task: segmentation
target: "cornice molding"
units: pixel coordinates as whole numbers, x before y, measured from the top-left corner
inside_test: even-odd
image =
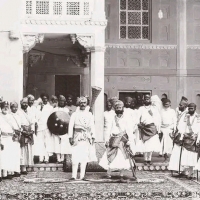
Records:
[[[106,47],[109,48],[119,48],[124,49],[122,48],[131,49],[177,49],[177,45],[163,45],[147,44],[118,44],[106,43]]]
[[[91,52],[105,52],[106,48],[106,46],[93,46],[95,47],[91,47],[90,51],[91,49]]]
[[[21,24],[25,24],[40,25],[82,25],[86,26],[84,25],[91,26],[106,26],[107,24],[107,20],[100,21],[84,20],[51,20],[35,19],[23,19],[25,20],[21,20]]]
[[[187,49],[195,49],[193,50],[197,49],[200,49],[200,45],[187,45]]]

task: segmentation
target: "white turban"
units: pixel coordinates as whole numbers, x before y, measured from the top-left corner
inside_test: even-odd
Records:
[[[116,106],[120,106],[124,107],[124,103],[122,101],[118,100],[115,102],[114,108],[115,107],[116,109]]]
[[[29,98],[25,97],[20,101],[21,104],[26,103],[28,103],[28,99]]]
[[[28,99],[32,99],[35,100],[35,97],[31,94],[30,93],[27,97]]]

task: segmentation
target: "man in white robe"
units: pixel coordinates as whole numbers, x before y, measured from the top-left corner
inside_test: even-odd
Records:
[[[22,99],[20,103],[21,103],[21,107],[18,111],[18,114],[20,117],[22,129],[21,137],[20,141],[21,149],[21,174],[27,174],[27,172],[26,167],[32,165],[33,165],[33,146],[34,142],[35,126],[31,118],[32,117],[28,115],[27,107],[28,109],[28,98],[26,97]]]
[[[104,139],[108,133],[107,132],[111,122],[112,122],[113,119],[115,114],[114,110],[112,108],[112,104],[111,99],[109,99],[106,104],[106,111],[104,113]]]
[[[132,124],[130,124],[128,119],[128,115],[124,116],[124,105],[122,101],[117,101],[115,104],[115,114],[109,128],[109,130],[105,140],[105,144],[107,149],[99,163],[100,166],[107,170],[107,174],[108,178],[111,178],[111,171],[116,170],[120,170],[120,176],[122,180],[123,178],[123,174],[124,170],[130,170],[132,166],[130,164],[131,161],[134,166],[134,164],[131,158],[135,153],[134,135],[133,133]],[[131,155],[129,153],[130,151]]]
[[[13,176],[15,168],[14,153],[13,136],[15,134],[14,131],[13,127],[12,127],[10,119],[11,117],[9,113],[9,103],[6,101],[5,101],[1,103],[1,108],[2,112],[0,114],[0,124],[1,138],[1,142],[3,146],[3,150],[1,153],[1,168],[3,173],[2,174],[3,177],[1,178],[6,178],[10,179],[14,177]]]
[[[85,180],[85,173],[87,162],[92,161],[91,159],[90,161],[91,146],[95,145],[94,144],[95,137],[95,133],[94,118],[91,112],[86,111],[87,102],[87,98],[83,97],[79,97],[79,104],[80,110],[77,111],[73,113],[70,119],[69,128],[69,139],[70,143],[72,146],[72,176],[71,180],[73,180],[77,179],[77,173],[79,162],[81,166],[80,175],[80,179]]]
[[[173,133],[172,132],[176,131],[176,126],[177,120],[175,110],[174,110],[170,107],[171,105],[171,101],[168,99],[163,99],[163,107],[161,110],[161,147],[160,155],[164,155],[165,161],[167,160],[169,154],[171,154],[173,146],[173,141],[171,137],[169,136]]]
[[[196,149],[196,141],[199,136],[200,132],[200,116],[195,112],[196,110],[196,106],[193,102],[188,105],[188,112],[184,114],[184,115],[179,122],[177,127],[179,135],[177,146],[175,150],[173,150],[170,160],[168,169],[173,171],[177,171],[181,172],[187,170],[188,172],[187,178],[191,179],[193,178],[193,171],[197,164],[197,159],[198,155],[195,149]]]
[[[63,135],[53,135],[54,138],[55,152],[57,156],[57,162],[59,163],[63,163],[65,158],[67,154],[71,154],[71,146],[69,142],[69,138],[67,133]],[[62,111],[68,114],[69,116],[69,110],[66,106],[65,108],[66,100],[66,99],[63,95],[59,95],[58,100],[58,106],[53,109],[53,112],[60,111]]]
[[[144,164],[147,165],[151,165],[152,153],[153,152],[159,152],[161,144],[160,146],[159,136],[161,124],[161,117],[159,112],[159,108],[153,105],[151,105],[151,98],[148,94],[144,96],[144,106],[140,107],[139,109],[139,113],[140,117],[139,118],[140,123],[139,125],[140,135],[143,141],[143,145],[141,146],[141,150],[143,150],[144,154]]]
[[[49,130],[47,126],[47,121],[49,117],[53,110],[53,107],[49,104],[48,100],[49,98],[47,94],[41,94],[41,98],[43,102],[42,104],[37,106],[36,121],[36,131],[37,139],[35,142],[35,155],[39,156],[39,162],[42,163],[48,163],[49,161],[49,156],[52,156],[54,151],[54,140],[52,135]]]
[[[21,121],[19,115],[17,114],[18,108],[18,104],[16,102],[12,102],[10,103],[11,115],[11,124],[15,132],[15,134],[13,138],[14,153],[13,151],[14,156],[13,160],[15,164],[14,165],[15,169],[14,170],[14,176],[19,177],[20,175],[20,165],[21,155],[20,142],[21,132],[22,130],[21,125]]]
[[[34,129],[35,127],[35,133],[36,131],[36,120],[37,110],[36,106],[34,102],[35,102],[35,97],[32,95],[30,94],[27,96],[28,100],[28,105],[27,112],[32,124],[33,124]],[[34,141],[34,143],[32,147],[33,151],[33,156],[36,156],[36,152],[34,151],[37,151],[35,144],[38,142],[36,142],[37,140],[37,135],[35,134],[33,135]]]

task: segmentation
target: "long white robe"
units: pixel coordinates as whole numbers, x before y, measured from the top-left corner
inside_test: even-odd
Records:
[[[161,131],[163,134],[163,136],[161,142],[161,149],[160,154],[166,154],[164,153],[171,154],[173,146],[173,141],[170,136],[170,134],[174,131],[172,130],[176,130],[176,125],[177,121],[176,114],[174,110],[170,108],[166,109],[163,108],[161,111],[161,118],[162,122],[161,127]]]
[[[132,132],[132,124],[129,123],[129,121],[128,117],[124,115],[120,118],[119,118],[115,115],[109,128],[109,137],[106,138],[106,142],[109,143],[109,141],[113,134],[116,135],[120,134],[121,131],[123,131],[127,133],[129,139],[128,139],[130,144],[130,148],[132,151],[134,155],[135,153],[135,143],[131,141],[134,141],[135,137]],[[109,164],[107,157],[107,150],[104,154],[102,158],[99,163],[100,166],[107,170],[109,169],[112,170],[131,169],[129,168],[131,167],[128,159],[126,159],[120,149],[118,149],[117,154],[113,161]],[[116,119],[117,119],[119,124],[120,130],[119,129],[116,124]]]
[[[25,166],[29,165],[33,165],[33,145],[32,145],[28,143],[27,146],[23,147],[21,147],[21,165],[25,165]],[[31,116],[28,115],[28,112],[24,112],[24,110],[20,109],[18,111],[19,118],[20,117],[21,124],[23,127],[23,125],[27,126],[31,126],[31,130],[35,131],[35,125],[32,123]]]
[[[36,117],[36,121],[38,125],[37,134],[36,139],[34,145],[34,154],[40,156],[44,156],[47,154],[51,155],[54,151],[54,139],[47,126],[47,121],[53,110],[53,108],[49,103],[45,105],[44,105],[41,111],[41,106],[38,106],[37,108]]]
[[[73,146],[72,147],[72,163],[75,164],[87,162],[97,161],[95,147],[94,143],[92,146],[89,141],[90,140],[95,139],[95,133],[94,118],[91,112],[88,112],[88,110],[77,110],[77,111],[73,113],[70,119],[69,128],[69,138],[74,138],[75,134],[76,134],[75,142]],[[73,130],[78,128],[80,128],[86,130],[74,133],[76,132]],[[84,138],[84,135],[86,135],[86,138]]]
[[[177,145],[174,145],[168,168],[169,170],[178,171],[179,171],[179,163],[180,165],[180,171],[182,171],[185,169],[183,168],[191,167],[195,167],[197,164],[197,153],[196,153],[186,150],[183,146],[182,149],[181,161],[180,159],[181,147]],[[182,139],[184,135],[184,134],[190,132],[187,125],[187,117],[185,117],[189,114],[185,113],[181,118],[177,126],[178,129],[181,134]],[[200,131],[199,126],[200,128],[200,121],[198,116],[196,113],[192,116],[190,116],[190,119],[191,127],[194,133],[195,134],[199,135]]]
[[[13,171],[20,173],[20,165],[21,155],[20,142],[18,141],[14,141],[13,143],[14,149],[14,153],[13,151],[14,156],[13,161],[15,164],[14,163],[15,170]],[[15,131],[16,130],[21,130],[21,121],[19,115],[16,113],[12,113],[11,111],[11,115],[10,113],[11,117],[10,120],[12,125]]]
[[[110,127],[112,122],[115,115],[115,111],[113,110],[109,110],[111,111],[105,111],[104,114],[104,142],[108,136],[109,138],[109,132],[108,134],[109,128]]]
[[[69,142],[69,137],[67,133],[65,135],[57,136],[58,135],[53,135],[54,141],[54,148],[55,146],[54,152],[58,154],[71,154],[71,146]],[[69,109],[66,107],[55,107],[53,110],[53,112],[60,111],[67,112],[65,113],[69,114]]]
[[[15,151],[13,139],[12,141],[12,135],[14,134],[14,130],[11,124],[11,122],[10,118],[11,118],[10,114],[3,115],[5,114],[1,113],[0,114],[0,124],[1,138],[1,142],[4,146],[4,148],[2,152],[1,153],[1,169],[4,170],[12,172],[16,171],[15,170],[14,152]],[[5,135],[5,134],[9,134],[10,135]]]
[[[139,108],[139,112],[140,118],[139,116],[139,121],[145,125],[151,124],[154,123],[156,127],[158,133],[159,133],[160,133],[161,123],[161,118],[160,114],[155,106],[143,106]],[[146,152],[160,152],[161,146],[158,134],[155,135],[145,142],[141,142],[139,147],[140,151],[141,152],[145,153]],[[150,109],[153,114],[153,116],[152,117],[149,113],[149,111]]]

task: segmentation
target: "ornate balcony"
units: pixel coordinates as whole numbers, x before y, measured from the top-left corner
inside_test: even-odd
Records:
[[[94,0],[26,0],[22,2],[24,3],[23,7],[24,19],[48,19],[55,20],[53,19],[65,20],[72,19],[76,20],[85,19],[90,19],[92,15],[92,11],[94,10]]]

